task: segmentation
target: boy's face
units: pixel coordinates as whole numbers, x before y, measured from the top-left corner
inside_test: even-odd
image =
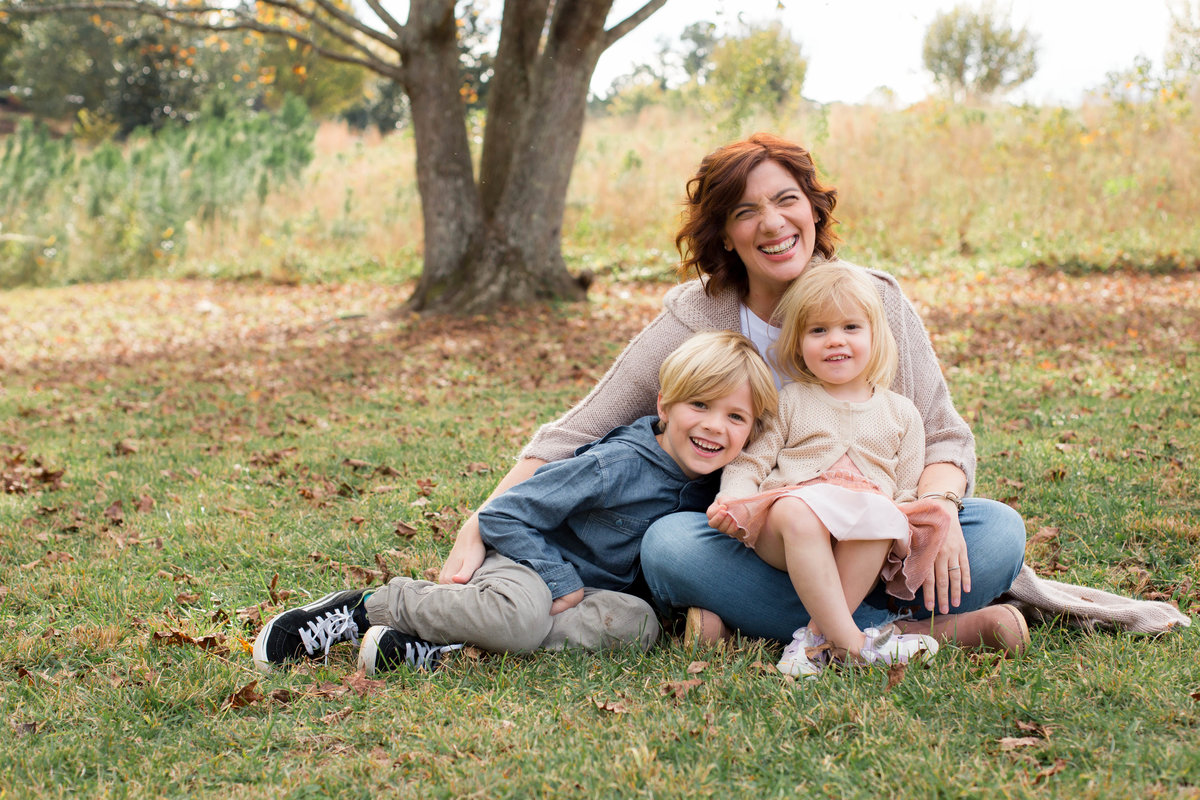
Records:
[[[661,446],[691,480],[723,468],[740,453],[750,434],[754,423],[752,399],[749,383],[745,381],[738,389],[727,395],[708,402],[694,401],[682,401],[664,408],[660,394],[658,405],[659,418],[665,426],[665,431],[656,437]]]

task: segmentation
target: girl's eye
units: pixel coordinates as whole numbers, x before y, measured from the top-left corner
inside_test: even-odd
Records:
[[[744,422],[745,418],[740,414],[736,413],[729,414],[731,420],[740,423]]]
[[[708,407],[704,402],[700,401],[691,401],[689,404],[694,408],[698,410],[704,410]]]
[[[825,329],[822,327],[814,327],[809,330],[809,334],[814,335],[818,335],[824,333]]]

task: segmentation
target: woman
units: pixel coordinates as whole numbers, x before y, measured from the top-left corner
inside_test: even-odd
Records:
[[[527,478],[540,464],[563,458],[616,426],[654,412],[659,364],[687,337],[701,330],[726,329],[746,333],[765,355],[779,330],[769,324],[786,287],[812,263],[835,259],[837,238],[832,229],[836,191],[821,185],[809,153],[797,145],[766,133],[723,147],[706,157],[688,184],[688,207],[676,243],[684,257],[679,269],[682,278],[695,270],[699,278],[673,288],[664,299],[664,311],[635,338],[588,396],[559,419],[542,427],[498,486],[497,493]],[[893,390],[915,402],[926,431],[926,466],[917,485],[920,496],[938,496],[948,512],[949,532],[911,612],[918,618],[938,612],[932,621],[903,620],[897,623],[906,632],[930,633],[943,641],[1017,651],[1029,640],[1023,617],[1013,607],[989,605],[1011,585],[1023,563],[1025,527],[1017,512],[997,502],[967,497],[973,485],[975,463],[974,440],[968,427],[954,409],[924,326],[890,274],[872,271],[901,355]],[[738,541],[711,528],[703,512],[668,515],[651,526],[642,545],[642,569],[654,599],[661,611],[689,609],[689,634],[707,640],[721,638],[731,629],[785,641],[809,618],[784,573],[766,564]],[[462,529],[440,574],[443,582],[465,582],[483,560],[484,551],[474,516]],[[870,595],[853,616],[859,627],[879,627],[904,616],[879,589]]]

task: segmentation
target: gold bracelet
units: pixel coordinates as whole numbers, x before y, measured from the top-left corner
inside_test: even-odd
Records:
[[[963,503],[959,495],[951,490],[939,492],[928,492],[919,496],[918,499],[935,498],[946,499],[953,503],[958,511],[963,511]]]

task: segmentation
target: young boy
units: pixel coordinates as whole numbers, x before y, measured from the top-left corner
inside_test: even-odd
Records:
[[[489,501],[479,514],[481,537],[489,549],[481,566],[466,584],[440,584],[398,576],[376,590],[336,592],[270,619],[254,642],[253,659],[261,670],[299,657],[320,658],[334,642],[363,638],[358,661],[368,674],[404,665],[432,669],[444,653],[464,642],[497,653],[578,647],[595,650],[635,643],[648,650],[657,640],[660,628],[651,605],[626,591],[638,580],[641,538],[652,521],[670,512],[707,509],[719,485],[719,473],[777,410],[774,380],[750,341],[736,332],[718,331],[691,336],[663,362],[659,374],[658,420],[646,416],[579,449],[572,458],[543,465],[532,477]]]

